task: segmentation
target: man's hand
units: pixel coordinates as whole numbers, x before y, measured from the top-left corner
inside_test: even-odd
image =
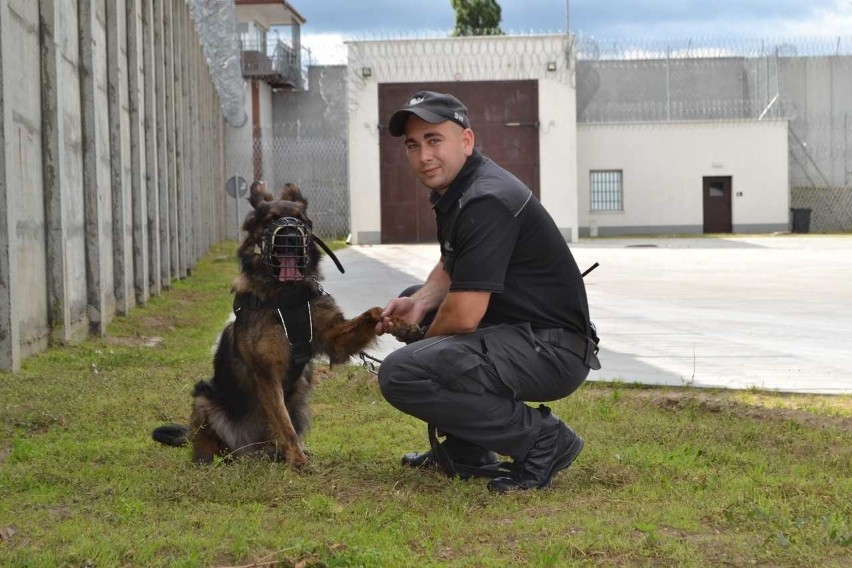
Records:
[[[400,297],[392,300],[388,303],[382,312],[382,319],[376,326],[376,333],[380,335],[394,332],[394,325],[391,318],[395,316],[404,320],[407,322],[416,326],[422,321],[428,309],[424,305],[409,297]]]

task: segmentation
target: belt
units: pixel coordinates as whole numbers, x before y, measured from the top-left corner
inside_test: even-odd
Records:
[[[598,348],[594,341],[579,332],[573,331],[563,328],[541,328],[533,330],[534,334],[541,339],[550,343],[564,347],[579,357],[589,369],[599,370],[601,365],[597,356]]]

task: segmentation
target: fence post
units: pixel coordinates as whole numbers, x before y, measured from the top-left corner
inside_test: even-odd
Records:
[[[15,215],[14,195],[8,183],[6,164],[6,128],[11,124],[5,101],[4,58],[7,52],[4,48],[4,39],[8,37],[7,24],[7,0],[0,0],[0,116],[2,120],[0,124],[0,369],[16,371],[20,369],[20,338],[16,303],[12,300],[17,296],[16,284],[17,280],[17,237],[15,229],[17,222]]]

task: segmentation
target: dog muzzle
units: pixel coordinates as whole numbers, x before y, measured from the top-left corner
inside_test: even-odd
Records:
[[[304,273],[309,261],[309,248],[312,238],[310,229],[301,220],[291,217],[283,217],[273,222],[271,226],[264,231],[261,242],[261,261],[269,269],[271,276],[282,282],[304,281]]]

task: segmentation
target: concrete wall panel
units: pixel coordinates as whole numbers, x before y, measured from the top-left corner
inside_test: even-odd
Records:
[[[78,8],[76,0],[44,0],[39,4],[41,13],[42,137],[44,185],[47,226],[47,274],[49,321],[56,341],[66,343],[84,339],[88,333],[88,303],[86,282],[85,227],[83,185],[81,98]]]
[[[143,30],[142,18],[143,0],[126,0],[127,40],[128,112],[129,168],[127,172],[130,182],[130,206],[131,214],[133,285],[136,305],[144,305],[149,297],[148,258],[148,202],[147,165],[144,120],[145,116]]]
[[[91,333],[103,335],[115,309],[113,282],[112,247],[109,129],[108,116],[99,109],[107,108],[105,29],[106,0],[79,0],[78,8],[80,31],[80,75],[84,210],[86,239],[86,273],[88,312]]]
[[[49,333],[47,290],[44,190],[42,167],[41,59],[40,48],[39,5],[28,0],[8,0],[4,33],[4,97],[9,118],[7,125],[7,191],[14,206],[14,228],[9,227],[17,261],[17,281],[14,286],[17,295],[11,300],[17,304],[18,314],[20,353],[22,357],[42,350],[48,345]],[[14,61],[14,70],[10,68]]]
[[[160,254],[158,271],[160,286],[167,289],[171,280],[171,266],[170,255],[171,249],[169,199],[172,178],[170,174],[170,157],[168,141],[168,116],[170,111],[167,105],[166,42],[166,28],[164,8],[164,0],[153,0],[152,4],[154,24],[154,58],[153,77],[149,78],[154,85],[156,97],[156,140],[158,153],[157,160],[157,192],[159,229],[158,233]]]
[[[111,158],[111,180],[112,194],[114,282],[117,314],[126,315],[134,304],[132,249],[132,211],[131,198],[130,125],[128,100],[126,0],[107,1],[108,103]]]
[[[155,66],[155,46],[154,29],[156,24],[154,8],[154,2],[144,2],[140,4],[142,23],[142,40],[144,105],[143,118],[145,149],[145,181],[146,195],[145,210],[146,236],[148,248],[148,261],[146,267],[148,274],[147,282],[150,295],[159,295],[162,285],[160,277],[160,259],[159,186],[157,131],[158,107],[156,98],[157,94],[157,70]]]
[[[14,159],[7,144],[12,129],[7,127],[11,126],[11,107],[5,101],[7,91],[4,59],[4,55],[15,47],[5,45],[9,32],[8,0],[0,0],[0,120],[0,197],[0,368],[19,370],[21,357],[20,353],[19,314],[17,302],[17,247],[15,227],[15,213],[17,206],[18,192],[12,194],[7,182],[8,169],[6,164]]]

